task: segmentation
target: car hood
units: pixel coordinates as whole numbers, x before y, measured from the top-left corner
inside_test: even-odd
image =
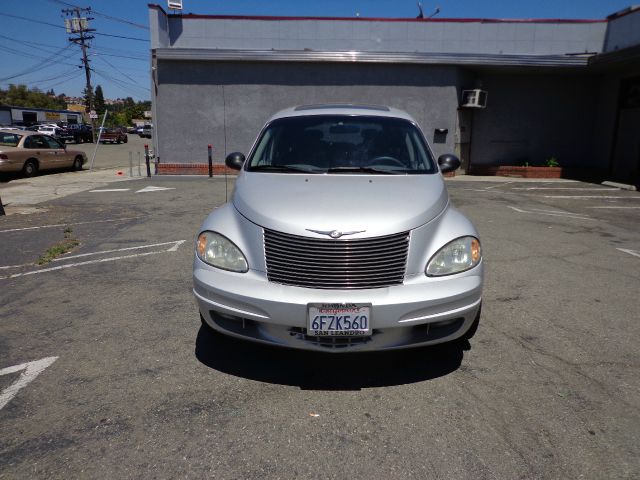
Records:
[[[326,231],[356,232],[344,238],[360,238],[385,235],[413,229],[430,221],[443,211],[448,203],[448,196],[442,177],[437,174],[409,175],[382,175],[320,174],[308,175],[242,172],[236,182],[232,202],[236,209],[249,220],[265,228],[301,236],[318,236],[308,230]]]

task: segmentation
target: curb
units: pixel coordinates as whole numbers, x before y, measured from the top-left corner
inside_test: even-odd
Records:
[[[610,181],[604,181],[601,185],[617,188],[624,190],[633,191],[637,191],[637,190],[636,186],[627,184]]]

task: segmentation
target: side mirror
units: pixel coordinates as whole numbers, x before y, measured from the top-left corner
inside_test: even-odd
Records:
[[[442,154],[438,159],[438,164],[442,173],[446,173],[449,172],[454,171],[460,167],[461,163],[457,156],[450,154]]]
[[[237,170],[241,169],[245,161],[245,157],[242,153],[238,152],[233,152],[226,157],[225,162],[226,166],[232,169]]]

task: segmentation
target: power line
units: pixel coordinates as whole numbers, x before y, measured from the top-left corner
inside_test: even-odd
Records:
[[[36,49],[39,51],[44,51],[47,53],[52,53],[55,51],[51,48],[51,44],[46,44],[17,39],[3,35],[0,35],[0,38],[16,43],[29,48]]]
[[[96,35],[111,37],[116,38],[126,39],[130,40],[148,42],[149,40],[150,39],[146,39],[134,37],[124,36],[112,34],[100,33],[96,33]]]
[[[146,91],[145,93],[150,91],[150,89],[146,87],[143,87],[139,85],[126,82],[115,78],[103,71],[98,69],[92,68],[92,70],[95,74],[112,83],[120,87],[125,89],[130,88],[135,88]]]
[[[18,49],[19,48],[13,47],[3,46],[2,48],[4,52],[24,57],[28,57],[30,59],[46,59],[51,57],[46,57],[30,52]],[[25,44],[22,42],[0,35],[0,37],[14,42],[19,44],[20,46],[35,49],[41,53],[57,55],[60,50],[45,49]],[[70,63],[64,62],[58,62],[61,64],[74,66],[75,65]],[[68,58],[73,55],[70,55],[63,58]]]
[[[145,25],[139,24],[122,18],[109,15],[102,13],[92,9],[91,12],[92,14],[100,16],[107,19],[115,21],[132,26],[146,30],[150,28]],[[70,3],[59,0],[50,0],[48,1],[62,5],[73,8],[79,8],[78,6]]]
[[[40,24],[46,25],[51,27],[64,29],[65,27],[47,22],[46,22],[39,20],[35,20],[30,18],[4,13],[0,13],[0,16],[3,16],[22,20]]]
[[[35,23],[46,25],[51,27],[65,29],[65,27],[47,22],[32,19],[25,17],[4,13],[0,13],[0,17],[1,16],[18,19],[30,22]],[[112,34],[102,33],[95,33],[98,35],[116,38],[138,41],[148,42],[150,40],[137,37],[131,37]]]
[[[147,58],[133,57],[122,55],[104,53],[100,52],[96,52],[94,47],[94,51],[95,53],[93,55],[100,57],[108,56],[109,57],[123,58],[137,60],[142,61],[146,61],[149,59]]]
[[[61,58],[58,55],[71,46],[67,45],[48,58],[45,58],[43,61],[39,62],[16,74],[1,78],[0,77],[0,82],[26,75],[34,72],[37,70],[45,67],[45,65],[56,62],[57,64]],[[63,60],[69,57],[62,57]]]
[[[79,71],[74,75],[68,77],[56,83],[47,85],[42,88],[46,89],[49,89],[56,86],[63,84],[69,81],[82,75],[82,72]]]
[[[131,77],[120,70],[104,58],[99,57],[100,60],[105,63],[112,68],[122,75],[130,80],[135,83],[136,83],[136,80]]]

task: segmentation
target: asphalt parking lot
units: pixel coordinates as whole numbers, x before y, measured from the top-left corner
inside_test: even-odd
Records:
[[[0,478],[488,478],[638,478],[640,474],[640,357],[636,343],[640,333],[640,194],[586,183],[558,181],[493,181],[464,178],[447,181],[453,203],[474,221],[482,236],[487,272],[481,326],[471,343],[379,354],[334,355],[271,349],[218,336],[201,327],[191,288],[191,267],[194,235],[203,218],[226,199],[224,179],[156,177],[107,184],[38,204],[42,209],[0,218]],[[44,266],[34,265],[41,253],[67,235],[81,242],[75,250]]]

